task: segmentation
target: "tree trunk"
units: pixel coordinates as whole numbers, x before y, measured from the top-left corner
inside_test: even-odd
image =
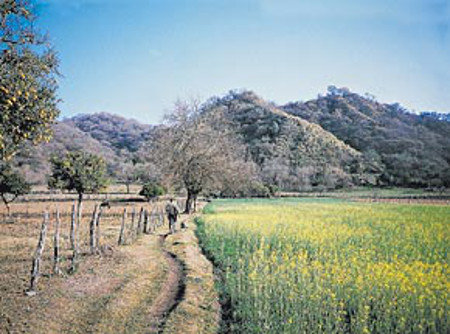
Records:
[[[55,226],[54,243],[54,262],[53,271],[55,275],[59,275],[61,274],[60,267],[60,245],[59,247],[60,241],[60,236],[59,232],[60,228],[60,216],[59,207],[56,212],[56,222]]]
[[[189,214],[190,214],[192,210],[193,198],[193,194],[188,190],[187,198],[186,200],[185,209],[184,213]]]
[[[130,194],[130,183],[128,182],[126,182],[126,193],[129,194]]]
[[[7,201],[7,199],[4,194],[1,194],[2,199],[7,210],[7,217],[10,217],[10,208],[9,203],[11,203]]]
[[[193,191],[188,189],[188,190],[185,209],[184,213],[189,214],[196,210],[196,202],[199,192],[193,192]]]
[[[12,215],[11,214],[9,203],[5,201],[5,203],[4,201],[7,210],[7,214],[8,218]]]
[[[94,210],[90,224],[90,248],[91,254],[94,254],[95,253],[97,249],[96,242],[96,227],[98,216],[98,205],[95,205]]]
[[[39,276],[39,272],[41,259],[43,251],[45,246],[45,242],[47,231],[48,223],[49,221],[48,212],[44,212],[44,219],[42,224],[38,243],[33,260],[31,274],[30,288],[27,292],[27,295],[31,296],[36,294],[36,287]]]
[[[118,245],[123,245],[125,242],[124,232],[125,230],[125,224],[127,215],[127,211],[125,207],[123,213],[122,221],[119,238],[118,241]]]
[[[196,193],[193,197],[193,212],[196,212],[197,210],[197,195]]]

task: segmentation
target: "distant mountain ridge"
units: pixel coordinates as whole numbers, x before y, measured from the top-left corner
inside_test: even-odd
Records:
[[[270,103],[250,91],[233,91],[224,97],[210,99],[207,103],[208,108],[223,108],[236,133],[247,147],[248,157],[259,166],[263,180],[291,190],[309,189],[320,185],[326,187],[339,187],[354,184],[371,184],[428,187],[450,186],[450,124],[440,113],[416,115],[408,112],[398,104],[385,104],[375,101],[373,97],[359,95],[346,89],[331,87],[328,94],[306,102],[294,102],[281,106]],[[147,125],[120,116],[104,113],[78,115],[61,121],[54,125],[54,137],[51,142],[37,147],[27,146],[18,158],[20,167],[36,182],[45,182],[44,174],[49,171],[48,159],[51,154],[61,154],[69,150],[81,149],[104,156],[111,175],[117,176],[123,168],[140,154],[140,149],[146,141],[150,141],[157,126]]]

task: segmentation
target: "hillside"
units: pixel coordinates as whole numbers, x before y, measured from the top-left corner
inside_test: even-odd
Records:
[[[318,125],[287,113],[273,105],[265,101],[254,93],[249,91],[242,92],[231,92],[228,96],[210,101],[212,106],[225,108],[225,113],[238,134],[246,145],[250,158],[260,166],[265,183],[274,184],[284,189],[308,189],[312,186],[323,186],[332,188],[359,182],[363,171],[361,154]]]
[[[27,175],[27,179],[34,183],[46,183],[46,176],[50,171],[49,159],[51,155],[61,155],[68,151],[82,150],[102,156],[106,161],[110,175],[118,179],[128,179],[133,175],[128,175],[135,153],[146,139],[153,127],[149,125],[142,124],[134,120],[129,120],[119,116],[106,113],[80,115],[65,119],[53,125],[54,136],[50,142],[38,146],[26,145],[17,158],[18,164],[22,171]]]
[[[344,89],[332,88],[328,95],[306,102],[294,102],[280,107],[266,101],[251,91],[231,92],[223,97],[210,99],[204,107],[208,110],[223,109],[228,122],[245,145],[248,159],[253,160],[259,167],[262,180],[267,184],[273,184],[288,190],[306,190],[316,186],[332,188],[356,184],[373,184],[418,187],[437,187],[450,186],[450,123],[440,117],[431,117],[409,113],[397,104],[392,105],[380,103],[369,97],[364,97]],[[52,154],[61,154],[67,151],[80,149],[102,155],[107,162],[111,176],[123,182],[133,181],[136,170],[134,163],[139,160],[138,152],[145,142],[151,141],[157,127],[144,124],[106,113],[75,116],[54,124],[54,137],[51,142],[35,147],[28,145],[17,159],[20,167],[34,183],[44,183],[49,169],[48,157]],[[148,173],[148,166],[139,165],[140,172]]]
[[[362,152],[365,158],[373,166],[381,171],[380,180],[382,184],[417,187],[437,187],[450,184],[450,123],[434,118],[421,116],[410,113],[397,104],[390,105],[377,102],[373,98],[363,97],[346,89],[339,89],[331,87],[328,94],[312,101],[289,103],[281,108],[286,112],[320,125],[326,130],[332,133],[338,138],[357,150]]]
[[[140,123],[133,119],[129,119],[103,112],[102,113],[88,114],[82,114],[64,120],[63,122],[68,125],[75,127],[98,141],[104,146],[108,147],[120,154],[121,151],[136,152],[140,147],[144,141],[148,139],[148,134],[151,130],[152,126]]]

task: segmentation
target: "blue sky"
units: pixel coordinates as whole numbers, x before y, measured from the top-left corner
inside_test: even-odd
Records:
[[[176,99],[194,97],[205,99],[213,95],[221,95],[232,89],[250,89],[267,99],[280,104],[292,101],[313,99],[329,85],[344,86],[359,93],[369,92],[383,102],[398,102],[410,109],[418,111],[431,110],[450,112],[450,0],[46,0],[38,0],[39,26],[48,32],[60,56],[63,76],[60,91],[62,116],[103,111],[115,113],[149,123],[158,123],[165,110],[169,110]]]

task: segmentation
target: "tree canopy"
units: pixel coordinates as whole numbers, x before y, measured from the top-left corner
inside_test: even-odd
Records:
[[[29,2],[24,0],[5,0],[0,3],[0,109],[0,160],[9,160],[17,151],[23,142],[30,141],[37,143],[49,140],[51,133],[51,125],[59,114],[57,106],[58,100],[56,95],[58,71],[58,60],[56,54],[35,27],[33,9]]]
[[[190,212],[195,204],[196,198],[201,192],[209,190],[219,190],[226,184],[236,184],[231,180],[235,178],[236,166],[245,164],[243,157],[245,151],[236,138],[235,133],[229,128],[220,108],[212,110],[202,105],[198,101],[180,102],[176,103],[172,112],[166,116],[164,127],[160,128],[152,143],[152,151],[150,155],[156,163],[160,166],[165,178],[182,185],[187,190],[186,212]],[[245,168],[241,168],[241,172],[244,172]]]
[[[147,201],[149,201],[159,196],[160,196],[164,195],[165,191],[165,189],[160,185],[155,182],[149,182],[144,184],[139,194],[140,195],[145,197]]]
[[[80,202],[85,193],[94,193],[98,192],[106,187],[108,183],[108,180],[106,176],[106,164],[102,158],[93,154],[82,152],[69,152],[63,157],[52,157],[51,161],[52,169],[52,173],[49,179],[48,184],[50,188],[72,191],[76,191],[78,193]]]
[[[31,189],[30,184],[28,184],[22,176],[12,169],[10,165],[2,162],[0,162],[0,194],[1,198],[7,209],[9,216],[10,212],[9,204],[15,200],[19,196],[27,194]]]

